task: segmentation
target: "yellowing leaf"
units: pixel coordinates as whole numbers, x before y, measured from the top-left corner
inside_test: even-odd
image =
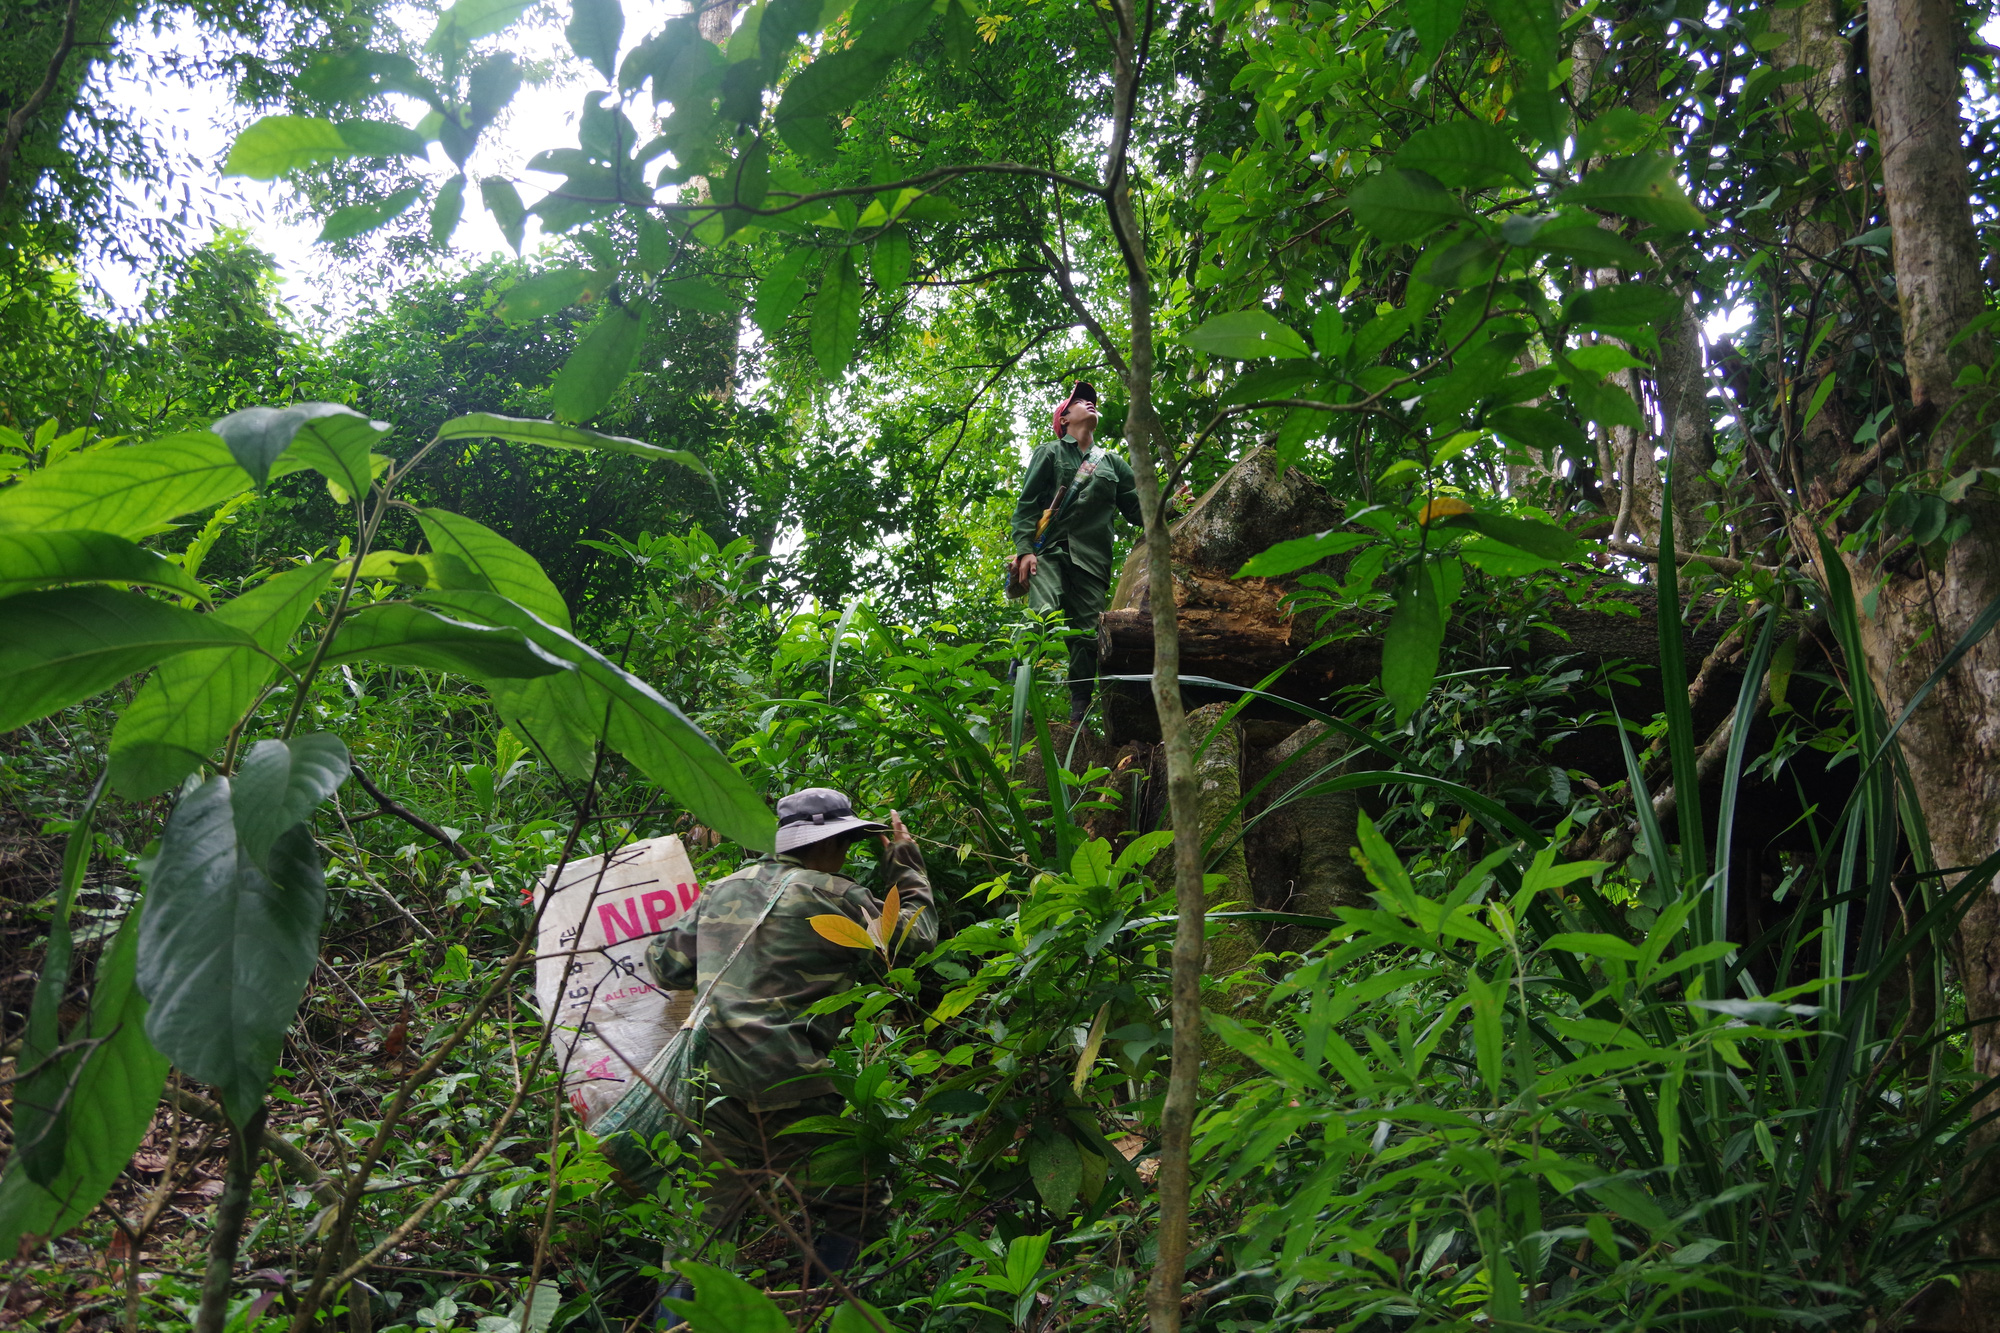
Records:
[[[1098,1011],[1091,1026],[1072,1079],[1072,1090],[1080,1096],[1101,1048],[1110,1006],[1108,1000]]]
[[[870,932],[879,947],[886,951],[901,913],[900,892],[898,887],[892,886],[884,898],[881,915],[871,927]]]
[[[1453,497],[1440,497],[1427,502],[1419,514],[1418,519],[1420,526],[1428,526],[1434,521],[1455,516],[1472,513],[1473,507],[1464,500]]]
[[[870,932],[859,924],[844,916],[833,914],[823,914],[809,918],[809,923],[821,937],[841,946],[871,950],[876,947]]]

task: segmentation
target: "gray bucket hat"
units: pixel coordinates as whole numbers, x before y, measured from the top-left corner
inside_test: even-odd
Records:
[[[783,796],[775,805],[779,824],[775,846],[776,852],[785,853],[837,836],[866,833],[888,833],[889,826],[880,822],[865,820],[855,815],[848,797],[835,789],[810,788]]]

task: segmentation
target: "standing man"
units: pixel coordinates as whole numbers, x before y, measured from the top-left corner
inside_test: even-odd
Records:
[[[1026,586],[1030,608],[1039,613],[1060,612],[1067,629],[1081,632],[1069,642],[1070,721],[1081,724],[1094,694],[1098,660],[1096,631],[1109,594],[1114,514],[1137,526],[1144,526],[1132,470],[1124,457],[1095,443],[1099,407],[1094,386],[1080,380],[1052,414],[1054,440],[1037,448],[1031,457],[1012,525],[1016,553],[1010,583]]]
[[[901,901],[896,950],[910,957],[936,944],[938,924],[922,855],[895,811],[888,825],[856,817],[847,796],[833,789],[811,788],[780,798],[775,850],[707,888],[692,917],[659,936],[647,950],[647,965],[662,988],[707,993],[707,1074],[721,1095],[702,1112],[703,1159],[721,1168],[705,1196],[704,1222],[726,1240],[754,1205],[753,1190],[790,1200],[783,1178],[805,1199],[815,1278],[850,1267],[862,1248],[878,1199],[867,1179],[842,1185],[815,1181],[811,1156],[837,1136],[783,1131],[810,1116],[839,1116],[845,1104],[830,1077],[830,1055],[843,1025],[840,1015],[807,1016],[814,1003],[852,988],[872,953],[827,939],[811,918],[835,914],[865,927],[877,921],[884,905],[840,871],[852,843],[880,834],[885,868]],[[692,1291],[677,1284],[662,1294],[686,1299]],[[676,1328],[678,1316],[661,1321]]]

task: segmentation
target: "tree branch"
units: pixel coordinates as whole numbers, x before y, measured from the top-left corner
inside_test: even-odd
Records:
[[[359,765],[350,765],[350,771],[369,796],[376,801],[382,812],[393,816],[432,838],[452,853],[457,860],[479,860],[445,830],[405,807],[386,794],[373,782]]]
[[[30,119],[37,114],[52,94],[60,79],[61,73],[69,55],[76,46],[75,33],[81,0],[69,0],[62,35],[40,86],[8,118],[0,145],[0,200],[4,200],[9,187],[12,163]]]

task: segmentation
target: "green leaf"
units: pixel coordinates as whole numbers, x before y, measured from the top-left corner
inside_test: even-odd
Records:
[[[1425,56],[1428,60],[1435,60],[1462,24],[1466,0],[1408,0],[1407,12]]]
[[[251,641],[242,631],[208,615],[197,614],[141,594],[91,585],[15,596],[0,604],[0,733],[105,690],[127,676],[188,649]]]
[[[363,119],[341,121],[335,126],[342,140],[357,156],[374,157],[423,157],[427,155],[428,140],[419,132],[394,123]]]
[[[1555,567],[1557,563],[1530,555],[1511,546],[1498,543],[1486,538],[1474,537],[1460,542],[1457,553],[1466,563],[1491,576],[1506,578],[1523,577]]]
[[[573,665],[589,697],[581,716],[571,715],[567,724],[593,736],[602,732],[609,743],[703,823],[753,850],[768,850],[775,842],[775,819],[759,793],[695,724],[644,682],[571,635],[495,593],[446,592],[420,595],[422,601],[489,624],[516,629],[550,658]],[[521,698],[518,690],[496,681],[495,696],[504,703]]]
[[[1435,526],[1470,528],[1493,540],[1548,561],[1565,562],[1581,558],[1581,544],[1573,535],[1549,523],[1474,510],[1471,514],[1457,515],[1440,522]]]
[[[713,476],[701,460],[688,451],[669,449],[627,437],[611,435],[545,420],[515,418],[489,413],[474,413],[451,419],[438,428],[439,439],[493,438],[560,449],[617,453],[673,463],[690,468],[713,481]]]
[[[251,487],[252,481],[220,437],[206,430],[169,436],[143,444],[79,453],[31,474],[0,493],[0,530],[93,529],[136,540],[158,531],[165,520],[210,508]],[[280,460],[270,466],[274,477],[299,469],[296,461]]]
[[[1425,699],[1435,679],[1444,627],[1435,585],[1422,561],[1406,567],[1399,579],[1394,596],[1394,609],[1383,639],[1382,676],[1383,690],[1394,707],[1396,727],[1404,725]]]
[[[866,96],[886,75],[893,62],[893,56],[852,46],[818,57],[789,81],[774,116],[783,133],[788,123],[804,121],[844,111]]]
[[[463,215],[466,178],[461,174],[446,182],[433,205],[430,218],[430,241],[435,248],[447,247]]]
[[[237,795],[232,804],[237,843],[242,853],[261,866],[267,862],[278,838],[288,830],[307,823],[316,809],[341,786],[351,766],[347,749],[339,738],[327,733],[314,733],[283,740],[268,739],[255,743],[241,761],[233,778]],[[255,799],[245,799],[246,793],[255,793]]]
[[[319,163],[354,156],[357,152],[330,119],[275,114],[261,118],[238,135],[223,165],[223,176],[238,176],[270,181],[288,172]]]
[[[704,280],[683,277],[660,284],[658,294],[662,302],[675,308],[705,314],[732,314],[739,308],[736,298],[724,289]]]
[[[1030,1139],[1027,1152],[1030,1175],[1045,1206],[1057,1217],[1066,1216],[1073,1207],[1081,1184],[1082,1166],[1078,1149],[1072,1139],[1060,1134],[1038,1134]]]
[[[1642,155],[1610,161],[1590,172],[1581,182],[1556,196],[1558,202],[1578,204],[1639,219],[1675,232],[1689,232],[1705,226],[1706,218],[1687,197],[1676,176],[1673,160],[1657,155]]]
[[[661,1303],[682,1315],[692,1333],[792,1333],[792,1322],[767,1295],[726,1269],[687,1260],[675,1260],[673,1267],[692,1281],[696,1299],[688,1301],[665,1297]]]
[[[1640,272],[1653,266],[1653,260],[1613,230],[1593,225],[1564,225],[1538,232],[1531,242],[1536,252],[1561,256],[1595,268],[1615,268]]]
[[[1439,181],[1425,172],[1391,168],[1375,174],[1347,196],[1348,207],[1359,224],[1379,239],[1390,242],[1411,242],[1464,215],[1458,200]]]
[[[851,360],[858,332],[863,291],[851,247],[837,252],[824,272],[811,320],[811,346],[824,378],[830,381],[838,379]]]
[[[1584,373],[1571,378],[1568,386],[1569,396],[1583,419],[1606,427],[1625,426],[1644,430],[1646,423],[1638,406],[1628,391],[1615,383],[1596,380]]]
[[[546,271],[519,282],[502,296],[497,312],[502,319],[510,323],[519,323],[563,309],[580,301],[593,299],[601,294],[607,284],[605,276],[581,268],[566,268]]]
[[[1342,554],[1379,539],[1376,533],[1330,530],[1315,535],[1281,542],[1245,562],[1235,577],[1274,577],[1292,573],[1326,558]]]
[[[365,608],[346,619],[330,644],[323,665],[362,660],[421,667],[469,676],[474,679],[538,677],[565,670],[564,662],[541,651],[518,631],[507,627],[460,622],[407,602],[386,602]]]
[[[1664,289],[1640,282],[1626,281],[1580,291],[1565,304],[1564,321],[1583,327],[1609,328],[1652,327],[1658,330],[1678,320],[1682,313],[1682,302]]]
[[[1485,413],[1486,424],[1502,437],[1534,450],[1580,450],[1586,442],[1583,432],[1570,420],[1547,410],[1517,406],[1509,406]]]
[[[310,467],[353,494],[365,494],[372,480],[371,449],[389,429],[388,424],[374,421],[344,405],[309,401],[285,408],[249,407],[217,420],[211,429],[226,442],[241,466],[262,487],[278,459],[288,453],[300,464]]]
[[[1600,343],[1578,348],[1568,353],[1568,361],[1590,373],[1601,377],[1626,369],[1645,369],[1647,364],[1622,347],[1612,343]]]
[[[532,0],[458,0],[440,19],[425,47],[427,52],[438,54],[456,49],[462,51],[480,38],[503,31],[531,7]]]
[[[111,735],[110,771],[113,788],[132,799],[147,799],[177,785],[219,749],[271,679],[304,618],[331,579],[335,566],[328,561],[286,570],[217,607],[211,618],[244,632],[255,645],[196,649],[171,658],[147,679],[130,706],[123,711]]]
[[[1448,187],[1485,188],[1513,181],[1524,184],[1533,180],[1533,164],[1504,129],[1481,120],[1462,119],[1449,121],[1418,131],[1406,140],[1393,159],[1397,166],[1424,172]]]
[[[521,250],[526,214],[526,209],[515,186],[511,181],[498,177],[484,177],[480,182],[481,199],[492,215],[504,238],[518,256]],[[519,318],[533,317],[524,315]]]
[[[342,241],[378,228],[408,209],[423,191],[420,186],[411,186],[396,192],[384,200],[345,206],[329,215],[317,239],[322,244]]]
[[[886,294],[898,290],[907,278],[912,262],[911,246],[907,229],[899,226],[886,232],[875,241],[870,257],[870,275],[879,291]]]
[[[752,316],[767,342],[774,341],[809,286],[807,267],[815,253],[808,249],[798,249],[790,252],[771,269],[758,284]]]
[[[880,1309],[864,1301],[853,1299],[844,1302],[833,1312],[828,1333],[902,1333],[898,1326],[890,1322]],[[960,8],[961,0],[954,0],[948,14]]]
[[[639,268],[645,273],[656,274],[665,270],[674,259],[676,249],[673,236],[663,224],[648,214],[640,214],[634,221],[637,238],[637,256]]]
[[[618,0],[574,0],[572,17],[564,32],[575,54],[597,69],[608,82],[613,78],[624,27],[624,17]]]
[[[152,1122],[169,1064],[146,1038],[147,1005],[133,983],[141,914],[129,913],[99,962],[87,1019],[71,1030],[69,1041],[96,1041],[70,1085],[65,1115],[67,1129],[59,1168],[45,1187],[29,1178],[19,1153],[0,1177],[0,1250],[13,1255],[26,1234],[56,1239],[87,1217],[131,1160]]]
[[[184,797],[170,818],[150,873],[139,938],[136,982],[151,1004],[145,1028],[155,1047],[188,1077],[216,1086],[232,1122],[245,1123],[260,1105],[287,1031],[315,964],[326,895],[318,851],[307,824],[297,823],[275,838],[263,858],[253,856],[237,837],[238,814],[287,800],[289,766],[283,775],[272,770],[210,778]],[[315,736],[263,743],[283,747],[321,742]]]
[[[1196,351],[1223,358],[1243,360],[1271,357],[1284,359],[1309,357],[1310,351],[1301,335],[1262,309],[1253,308],[1210,318],[1179,340]]]
[[[0,533],[0,599],[37,588],[66,583],[110,581],[132,583],[166,589],[204,601],[210,600],[210,592],[177,564],[111,533],[83,530],[26,533]]]
[[[610,306],[602,313],[554,378],[551,388],[551,403],[556,416],[571,423],[593,418],[605,409],[635,364],[644,333],[645,320],[628,306]]]
[[[433,553],[452,555],[484,582],[485,589],[506,597],[541,619],[566,631],[571,627],[570,611],[558,590],[535,559],[508,540],[475,521],[443,509],[420,510],[418,519]]]

